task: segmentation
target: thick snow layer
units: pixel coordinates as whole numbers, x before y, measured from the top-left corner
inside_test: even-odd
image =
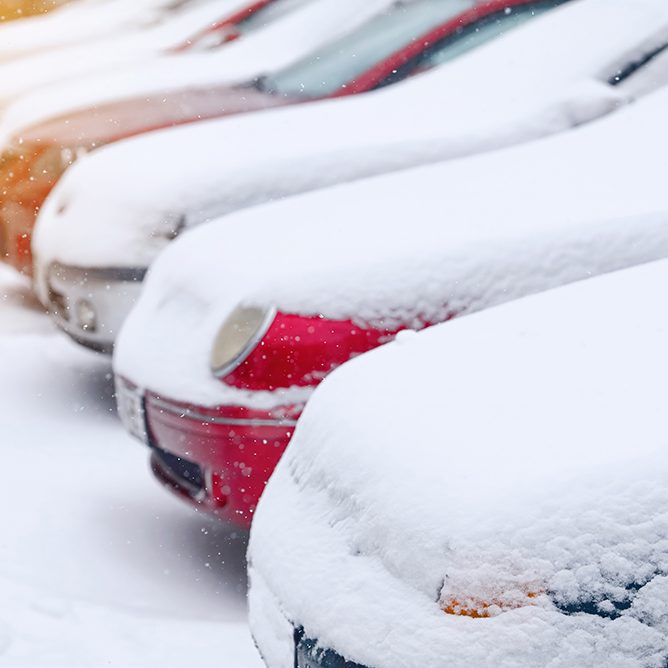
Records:
[[[193,513],[158,487],[148,473],[146,450],[128,437],[113,413],[113,386],[108,362],[76,348],[56,333],[47,316],[35,310],[29,285],[5,268],[0,268],[0,386],[3,484],[0,493],[0,665],[15,668],[98,668],[102,666],[188,666],[256,668],[261,665],[246,625],[244,537]]]
[[[103,39],[114,33],[143,26],[148,26],[167,19],[173,10],[174,0],[93,0],[75,0],[45,15],[29,17],[0,26],[0,62],[27,55],[43,50],[73,44]]]
[[[435,70],[377,92],[172,129],[114,144],[88,155],[69,169],[42,209],[33,249],[44,264],[54,260],[79,266],[147,265],[167,243],[166,234],[181,217],[191,226],[229,212],[280,197],[362,177],[488,150],[565,130],[605,114],[627,102],[644,86],[612,87],[605,82],[618,71],[668,39],[668,8],[663,0],[574,0]],[[649,89],[654,79],[640,76]],[[664,57],[661,72],[668,71],[668,58]],[[605,39],[591,39],[596,34],[605,35]]]
[[[140,299],[117,340],[115,370],[162,394],[207,405],[250,402],[250,398],[225,386],[211,375],[208,364],[212,341],[227,316],[239,303],[272,305],[282,311],[389,324],[417,325],[476,310],[592,275],[668,256],[668,191],[664,185],[668,161],[668,137],[663,130],[668,106],[668,88],[606,118],[558,136],[493,153],[362,181],[244,211],[191,231],[172,244],[153,265]],[[303,397],[303,389],[295,398],[288,393],[254,394],[252,401],[272,404]]]
[[[55,49],[0,64],[0,106],[4,107],[18,96],[34,92],[38,87],[94,73],[98,76],[107,69],[147,59],[160,54],[163,50],[179,46],[194,35],[230,13],[247,5],[249,0],[210,0],[193,3],[192,9],[187,5],[182,11],[166,13],[162,20],[155,24],[130,26],[116,34],[64,48]],[[39,104],[38,100],[31,103],[29,95],[27,101],[19,105]],[[32,113],[37,114],[45,112],[38,106]]]
[[[663,668],[668,660],[668,456],[663,389],[668,368],[665,344],[668,322],[664,296],[668,264],[662,261],[537,295],[416,334],[411,333],[336,370],[315,392],[255,514],[249,556],[261,588],[252,605],[280,606],[283,616],[348,658],[376,668],[463,666],[599,666]],[[270,667],[290,666],[279,642],[282,626],[265,627],[270,617],[262,609],[251,612]],[[506,600],[508,609],[491,609],[491,618],[475,619],[444,614],[440,608],[455,599],[464,604]]]
[[[355,0],[311,0],[305,5],[219,49],[209,50],[196,50],[119,68],[105,74],[86,77],[41,89],[18,100],[7,108],[0,122],[0,137],[6,140],[11,136],[20,137],[21,129],[50,117],[105,103],[184,88],[244,82],[260,74],[278,69],[307,54],[325,41],[333,39],[358,25],[389,5],[394,0],[367,0],[361,4]],[[211,147],[210,142],[204,155],[209,155]]]

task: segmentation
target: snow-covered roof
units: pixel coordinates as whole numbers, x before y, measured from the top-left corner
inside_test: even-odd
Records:
[[[257,509],[250,544],[251,582],[257,578],[280,602],[283,614],[313,637],[351,659],[374,668],[464,666],[604,666],[663,668],[668,658],[668,452],[665,419],[666,337],[668,317],[664,296],[668,264],[662,261],[537,295],[416,334],[411,333],[338,369],[316,390]],[[483,620],[443,613],[453,599],[463,604],[508,600],[506,611]],[[266,656],[270,666],[287,666],[285,656]],[[255,627],[260,639],[273,630]]]
[[[239,303],[273,305],[281,311],[373,322],[413,324],[440,321],[449,314],[479,310],[524,295],[619,268],[668,256],[668,189],[664,186],[668,163],[668,135],[663,131],[668,107],[668,89],[664,89],[608,117],[557,136],[505,150],[349,184],[241,212],[186,233],[167,248],[150,270],[143,294],[121,332],[116,349],[116,371],[167,396],[210,405],[251,401],[211,376],[208,364],[210,349],[218,328]],[[290,391],[266,396],[256,393],[252,401],[273,405],[291,399]]]
[[[53,116],[135,96],[192,87],[244,82],[264,72],[280,68],[307,54],[325,41],[333,39],[365,21],[395,0],[368,0],[362,3],[356,0],[309,0],[304,6],[286,14],[220,49],[187,51],[117,68],[102,75],[98,74],[43,88],[18,100],[7,108],[0,122],[0,137],[20,136],[21,129]]]
[[[634,97],[633,77],[617,88],[606,83],[620,68],[668,40],[668,8],[663,0],[573,0],[448,64],[378,92],[174,128],[103,147],[70,168],[43,207],[33,249],[46,262],[54,260],[81,266],[147,264],[164,245],[160,231],[183,215],[188,226],[231,211],[297,193],[366,176],[493,149],[564,130],[609,112]],[[665,56],[662,71],[668,70]]]
[[[16,21],[0,25],[0,62],[46,49],[104,38],[116,32],[146,26],[169,18],[173,10],[174,0],[86,0],[75,0],[47,14],[29,17]]]
[[[248,5],[249,0],[207,0],[188,4],[180,11],[166,13],[161,21],[154,24],[126,25],[111,34],[99,36],[95,39],[41,52],[6,62],[0,62],[0,106],[4,106],[21,94],[30,96],[38,87],[94,73],[98,76],[107,69],[117,67],[159,54],[162,50],[178,46],[193,35],[234,11]],[[38,106],[32,114],[45,113]]]

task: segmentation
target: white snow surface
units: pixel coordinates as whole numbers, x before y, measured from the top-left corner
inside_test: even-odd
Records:
[[[668,161],[668,139],[664,129],[668,103],[668,88],[601,120],[557,136],[487,154],[353,183],[241,212],[190,231],[170,245],[152,266],[141,296],[120,333],[115,354],[115,371],[165,396],[205,405],[234,404],[269,406],[304,399],[306,389],[246,394],[227,386],[212,376],[208,362],[212,343],[222,323],[239,304],[273,306],[280,311],[340,319],[352,318],[363,326],[370,324],[417,326],[441,321],[453,314],[463,314],[593,275],[668,256],[668,191],[664,185]]]
[[[664,392],[668,361],[665,351],[668,317],[664,296],[668,264],[664,261],[581,282],[404,337],[341,367],[323,382],[309,402],[287,451],[269,483],[255,515],[250,544],[251,582],[252,626],[271,668],[292,666],[281,642],[288,623],[267,625],[270,610],[305,628],[306,634],[351,659],[374,668],[431,668],[452,666],[663,668],[668,660],[668,460]],[[522,592],[544,592],[517,610],[493,610],[491,619],[474,619],[443,614],[439,603],[446,601],[522,601]]]
[[[76,347],[55,331],[48,317],[39,309],[26,281],[0,265],[0,389],[3,481],[0,499],[2,526],[0,541],[0,665],[10,668],[97,668],[101,666],[166,667],[194,665],[207,667],[256,668],[262,665],[249,634],[246,619],[245,584],[245,537],[191,511],[164,491],[150,478],[146,449],[127,435],[114,414],[110,363]]]
[[[193,50],[119,67],[102,75],[97,74],[39,89],[34,93],[20,98],[6,109],[0,121],[0,136],[3,141],[20,138],[21,129],[52,117],[110,102],[187,88],[245,82],[263,73],[273,71],[291,63],[327,41],[341,35],[360,24],[395,0],[367,0],[363,3],[353,0],[309,0],[305,5],[287,13],[238,40],[213,50]],[[204,156],[209,154],[212,146],[208,145]]]
[[[55,260],[77,266],[147,266],[167,242],[164,232],[183,216],[188,227],[238,209],[290,195],[375,174],[485,151],[561,131],[604,115],[655,85],[654,77],[643,77],[643,85],[615,88],[603,83],[623,66],[668,40],[668,7],[664,0],[574,0],[443,66],[399,84],[367,94],[207,122],[154,133],[109,145],[79,160],[63,177],[42,209],[34,239],[34,252],[42,265]],[[668,59],[663,57],[659,75],[668,71]],[[605,35],[605,39],[592,39],[592,35]]]
[[[192,3],[192,9],[188,4],[180,11],[167,13],[162,20],[155,24],[128,26],[118,34],[102,36],[95,40],[39,53],[0,64],[0,108],[5,107],[20,95],[27,95],[27,99],[19,104],[19,108],[31,107],[31,118],[45,112],[38,99],[31,98],[30,94],[40,87],[94,73],[99,76],[107,70],[131,63],[133,68],[137,66],[137,62],[161,55],[163,50],[179,46],[194,35],[231,13],[247,5],[249,0],[208,0]]]
[[[102,39],[119,32],[157,23],[169,17],[174,0],[74,0],[60,8],[43,15],[28,17],[0,25],[0,63],[43,50]]]

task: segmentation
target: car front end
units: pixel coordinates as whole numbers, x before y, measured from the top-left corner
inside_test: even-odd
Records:
[[[143,392],[123,377],[116,377],[116,395],[119,414],[127,430],[151,448],[150,465],[155,478],[167,489],[189,503],[227,522],[245,527],[250,525],[253,513],[266,482],[290,440],[301,407],[281,407],[271,410],[254,410],[239,406],[199,407],[161,397],[151,392]]]
[[[128,431],[151,448],[151,467],[154,475],[163,486],[194,505],[232,523],[249,527],[257,503],[271,474],[290,441],[299,417],[312,390],[332,369],[354,356],[387,341],[394,333],[389,330],[361,327],[351,321],[339,321],[282,313],[269,308],[239,306],[231,312],[219,329],[211,348],[210,372],[235,400],[211,406],[170,398],[149,388],[141,390],[131,377],[116,375],[116,392],[118,411]],[[257,398],[274,394],[279,398],[284,390],[296,392],[294,401],[277,399],[269,406],[259,407]]]
[[[125,317],[138,298],[146,271],[144,267],[83,268],[54,263],[49,266],[43,281],[45,288],[43,302],[47,307],[56,325],[81,345],[102,353],[112,353],[113,343]]]

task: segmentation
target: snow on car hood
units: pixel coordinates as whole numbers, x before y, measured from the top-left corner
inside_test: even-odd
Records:
[[[80,42],[93,41],[124,30],[150,25],[169,17],[174,0],[144,0],[140,3],[135,0],[77,0],[47,14],[29,17],[0,26],[0,62],[27,55],[39,51]]]
[[[563,130],[603,115],[628,100],[626,92],[603,83],[623,65],[668,39],[668,9],[663,0],[644,0],[632,4],[624,0],[575,0],[444,66],[383,90],[358,96],[208,122],[137,137],[96,151],[69,169],[42,209],[33,249],[42,262],[58,261],[79,266],[147,265],[164,246],[175,216],[191,226],[234,210],[335,183],[496,148]],[[598,32],[606,39],[591,39]]]
[[[537,295],[416,334],[411,333],[340,368],[322,383],[307,406],[287,451],[267,487],[254,518],[249,555],[252,582],[258,577],[281,605],[283,614],[312,637],[355,661],[377,668],[456,666],[604,666],[663,668],[668,658],[668,453],[665,420],[666,337],[668,317],[664,296],[668,264],[663,261]],[[496,599],[512,590],[538,593],[521,607],[483,620],[445,614],[440,608],[449,597]],[[287,666],[284,656],[264,656],[270,666]],[[255,636],[265,638],[272,629],[255,628]],[[251,609],[251,620],[260,620],[263,611]],[[265,655],[275,643],[265,642]]]
[[[140,299],[116,342],[115,370],[141,385],[176,399],[209,405],[251,402],[212,377],[207,364],[213,339],[227,316],[239,303],[272,305],[284,312],[410,325],[440,321],[449,314],[469,312],[595,274],[668,256],[668,191],[664,185],[668,164],[668,138],[663,130],[668,102],[667,88],[615,114],[562,135],[484,155],[353,183],[245,211],[184,234],[155,261]],[[252,402],[274,404],[290,399],[288,391],[269,396],[254,393]]]
[[[209,51],[193,51],[151,60],[140,65],[135,64],[109,72],[102,76],[91,76],[45,88],[18,100],[5,111],[0,126],[0,138],[20,137],[21,129],[50,117],[92,106],[135,96],[206,85],[243,82],[265,72],[280,68],[307,54],[325,41],[332,39],[355,27],[395,0],[369,0],[361,4],[354,0],[310,0],[305,6],[290,12],[267,25],[222,48]]]
[[[6,62],[0,62],[0,106],[5,106],[18,96],[32,93],[40,86],[45,86],[95,72],[97,77],[108,68],[116,67],[140,58],[145,59],[158,54],[164,49],[178,46],[196,33],[232,12],[247,5],[249,0],[208,0],[194,3],[191,9],[188,3],[182,11],[166,13],[162,20],[149,25],[125,26],[124,30],[88,41]],[[31,116],[46,113],[41,106],[33,107],[28,94],[28,100],[19,104],[19,111],[24,105],[31,107]],[[39,98],[33,102],[39,105]]]

